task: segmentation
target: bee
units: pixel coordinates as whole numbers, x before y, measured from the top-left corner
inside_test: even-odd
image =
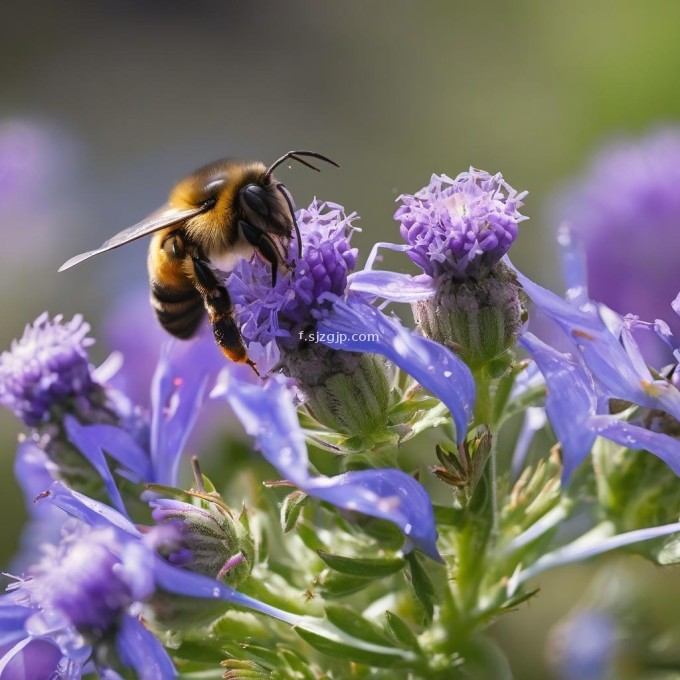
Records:
[[[188,339],[196,333],[206,312],[218,346],[231,361],[248,363],[255,371],[255,366],[249,358],[235,318],[233,304],[219,272],[229,272],[240,258],[249,258],[254,253],[270,264],[274,287],[279,269],[288,270],[287,254],[294,235],[297,239],[298,254],[302,254],[302,244],[292,197],[284,185],[273,177],[273,170],[290,158],[319,172],[319,169],[304,158],[313,157],[338,167],[337,163],[318,153],[307,151],[289,151],[267,167],[263,163],[228,159],[206,165],[179,182],[172,190],[166,204],[140,222],[120,232],[95,249],[70,258],[58,271],[63,271],[94,256],[117,248],[153,233],[148,256],[151,304],[160,323],[167,332],[180,339]]]

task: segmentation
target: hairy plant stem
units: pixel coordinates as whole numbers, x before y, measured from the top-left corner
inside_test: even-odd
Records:
[[[482,366],[474,371],[477,390],[474,418],[476,426],[486,425],[491,435],[491,449],[482,475],[465,510],[465,521],[457,533],[457,563],[456,578],[459,613],[468,635],[474,633],[480,622],[485,620],[487,612],[480,610],[480,591],[487,569],[486,563],[491,546],[497,537],[499,529],[498,486],[496,456],[496,435],[495,431],[493,393],[493,379],[486,368]]]

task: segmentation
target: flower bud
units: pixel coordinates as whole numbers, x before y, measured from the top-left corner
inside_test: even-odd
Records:
[[[161,547],[161,552],[167,560],[193,571],[220,580],[235,588],[248,577],[252,569],[254,556],[254,545],[245,527],[223,504],[202,502],[201,507],[175,500],[162,499],[152,502],[154,520],[161,525],[170,525],[176,531],[176,540]]]
[[[496,263],[485,278],[477,279],[471,278],[461,281],[443,274],[438,280],[438,287],[434,297],[414,303],[413,308],[416,320],[425,335],[457,351],[463,360],[473,369],[488,363],[513,345],[521,332],[527,314],[522,303],[520,288],[512,271],[502,263]]]
[[[332,349],[315,343],[296,352],[284,353],[283,362],[287,374],[296,379],[304,397],[307,410],[318,422],[335,431],[353,437],[369,437],[374,433],[383,431],[387,420],[390,395],[389,370],[384,359],[378,355],[355,353]]]

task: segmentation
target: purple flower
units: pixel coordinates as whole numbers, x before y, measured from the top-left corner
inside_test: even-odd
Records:
[[[317,365],[330,366],[331,356],[316,349],[301,359],[299,351],[302,337],[321,329],[320,344],[345,352],[376,353],[386,357],[411,375],[448,405],[457,424],[457,436],[461,442],[465,435],[474,400],[474,382],[467,366],[449,351],[404,328],[396,318],[388,318],[370,306],[364,296],[348,295],[348,282],[356,261],[356,250],[349,247],[355,213],[348,216],[339,205],[314,201],[308,210],[299,211],[298,220],[304,242],[302,259],[293,261],[291,275],[280,279],[272,290],[270,270],[257,260],[240,263],[228,281],[236,306],[244,337],[250,343],[248,352],[258,351],[270,357],[269,368],[280,355],[270,349],[274,341],[292,368],[289,373],[303,383],[314,380],[314,387],[325,380]],[[374,370],[373,378],[363,382],[348,375],[353,384],[373,383],[373,395],[378,395]],[[334,375],[350,372],[344,364],[333,367]],[[384,421],[386,405],[378,402],[379,415]],[[353,396],[355,406],[364,395]],[[332,400],[339,403],[338,395],[333,395]]]
[[[528,350],[545,379],[548,390],[546,410],[563,451],[565,481],[589,453],[598,434],[631,449],[646,449],[665,461],[676,474],[680,474],[680,442],[667,434],[646,429],[610,414],[610,399],[617,399],[652,410],[663,412],[676,419],[680,418],[680,391],[668,380],[655,378],[645,363],[632,333],[633,328],[642,324],[636,317],[622,318],[610,309],[589,300],[582,254],[570,231],[563,228],[560,239],[568,285],[566,300],[540,286],[515,269],[515,273],[525,292],[542,313],[557,324],[563,330],[576,352],[575,356],[563,354],[542,342],[532,334],[526,332],[520,342]],[[676,341],[665,323],[657,321],[654,328],[672,347]]]
[[[347,276],[356,266],[357,250],[350,246],[351,236],[356,229],[352,224],[357,218],[356,212],[347,216],[342,207],[336,204],[314,200],[309,208],[298,211],[297,220],[303,239],[303,253],[300,259],[290,251],[292,263],[290,276],[279,276],[276,286],[272,287],[270,267],[259,259],[239,262],[228,279],[228,286],[236,308],[242,334],[247,343],[258,343],[264,346],[275,340],[282,346],[295,348],[299,343],[299,330],[305,329],[333,306],[326,294],[344,295],[347,285]]]
[[[150,440],[142,442],[127,430],[115,425],[82,425],[74,418],[67,416],[64,423],[69,440],[98,472],[106,487],[111,501],[119,511],[124,511],[124,503],[110,468],[108,456],[121,466],[127,476],[139,482],[176,485],[181,456],[211,385],[225,361],[205,327],[196,338],[186,342],[171,340],[165,344],[153,379],[151,405]]]
[[[147,680],[161,680],[175,676],[172,665],[161,645],[142,625],[137,618],[140,604],[154,593],[153,556],[141,541],[126,540],[124,533],[113,527],[92,527],[76,520],[66,524],[61,542],[56,546],[46,547],[43,559],[31,568],[27,576],[16,580],[2,600],[0,629],[3,639],[15,643],[0,659],[0,671],[16,663],[15,656],[33,646],[43,668],[62,671],[62,677],[79,678],[88,664],[103,672],[108,664],[92,651],[98,646],[105,646],[107,639],[113,636],[120,662],[135,669],[138,677]]]
[[[115,528],[124,541],[141,542],[145,550],[153,550],[153,575],[157,587],[169,593],[216,600],[222,600],[260,612],[293,625],[299,622],[299,617],[270,606],[255,599],[240,593],[227,585],[207,576],[189,571],[179,566],[171,564],[157,553],[166,554],[182,542],[182,529],[166,523],[153,527],[144,534],[135,526],[127,515],[69,489],[57,481],[51,488],[49,500],[73,517],[90,526],[97,528]]]
[[[263,388],[234,379],[228,373],[224,373],[212,396],[229,402],[249,434],[255,437],[263,455],[283,476],[308,494],[343,509],[386,520],[398,526],[407,538],[406,551],[415,546],[435,560],[442,561],[436,546],[437,535],[431,502],[425,489],[413,478],[400,470],[390,469],[375,469],[350,472],[332,477],[310,475],[304,435],[300,427],[291,391],[283,376],[272,376]]]
[[[531,334],[526,332],[520,342],[531,355],[545,379],[547,388],[546,411],[561,447],[563,458],[563,482],[567,481],[578,466],[589,454],[597,436],[601,436],[628,448],[647,450],[665,461],[676,474],[680,475],[680,441],[667,434],[650,430],[609,414],[608,399],[604,398],[595,381],[584,365],[569,355],[565,355],[550,347]]]
[[[445,175],[433,175],[429,184],[414,195],[404,194],[398,197],[402,204],[393,216],[401,223],[400,232],[407,244],[406,253],[425,273],[435,279],[444,274],[456,280],[471,278],[483,278],[507,252],[518,233],[518,224],[527,218],[518,211],[527,192],[518,193],[505,182],[501,174],[492,175],[470,167],[469,172],[465,172],[452,179]]]
[[[571,614],[551,631],[549,642],[550,646],[550,659],[555,666],[561,680],[601,680],[611,676],[618,646],[616,623],[607,612],[592,609],[579,611]]]
[[[68,323],[62,323],[62,315],[50,320],[47,313],[42,313],[33,324],[27,325],[21,340],[13,341],[11,349],[0,354],[0,404],[9,409],[28,426],[34,427],[46,422],[51,408],[56,403],[87,398],[94,385],[86,348],[95,342],[87,336],[90,329],[89,325],[83,322],[82,316],[77,315]]]
[[[680,128],[667,128],[654,131],[639,139],[623,139],[605,146],[594,157],[584,175],[559,197],[553,211],[558,220],[569,222],[583,243],[587,258],[588,283],[591,297],[606,304],[621,314],[633,313],[647,319],[664,318],[668,305],[678,292],[679,284],[676,250],[670,244],[677,243],[680,226],[680,194],[677,189],[680,184]],[[676,332],[680,332],[680,322],[676,319],[672,326]]]
[[[587,301],[578,305],[572,304],[527,278],[519,271],[515,270],[518,279],[527,295],[538,308],[564,331],[602,396],[609,398],[622,399],[646,408],[663,410],[680,420],[680,392],[669,381],[655,378],[645,363],[630,328],[638,323],[636,319],[624,319],[605,306]]]
[[[46,500],[72,516],[60,545],[47,547],[42,561],[29,570],[28,576],[18,579],[0,601],[0,677],[6,677],[4,671],[30,663],[32,668],[38,668],[36,679],[49,677],[58,670],[66,680],[77,680],[85,673],[98,671],[107,678],[112,651],[123,665],[132,669],[140,680],[168,680],[176,675],[172,663],[161,644],[139,619],[157,591],[202,599],[221,600],[266,614],[292,625],[301,623],[302,617],[285,612],[240,593],[222,582],[169,563],[158,554],[168,552],[182,540],[177,528],[166,524],[141,532],[126,515],[55,482]],[[40,655],[28,661],[25,657],[29,649]]]
[[[401,196],[402,205],[394,215],[401,223],[401,233],[407,245],[379,243],[374,246],[363,271],[353,273],[349,278],[350,290],[369,296],[410,303],[420,332],[444,346],[456,347],[457,353],[473,371],[487,365],[514,345],[524,323],[524,311],[515,276],[500,260],[506,254],[518,232],[518,224],[526,218],[518,212],[526,192],[518,194],[498,175],[492,176],[482,171],[472,169],[453,180],[445,176],[433,176],[430,185],[414,195]],[[371,270],[380,248],[405,252],[425,273],[415,277],[395,272]]]

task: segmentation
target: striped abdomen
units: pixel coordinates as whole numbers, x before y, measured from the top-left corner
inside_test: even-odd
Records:
[[[151,280],[151,302],[159,322],[167,332],[181,339],[186,339],[190,337],[196,332],[205,312],[205,308],[201,296],[191,284],[185,288],[172,288],[165,286],[158,280]]]
[[[189,338],[196,332],[205,313],[205,306],[201,295],[185,269],[183,253],[175,254],[168,239],[167,231],[155,234],[149,247],[148,264],[152,305],[160,323],[167,332],[181,339]]]

